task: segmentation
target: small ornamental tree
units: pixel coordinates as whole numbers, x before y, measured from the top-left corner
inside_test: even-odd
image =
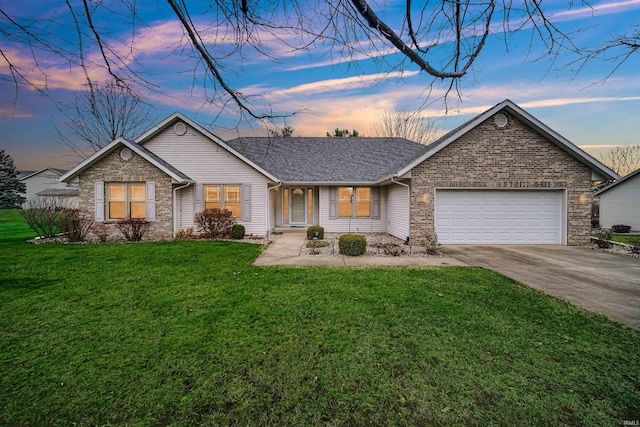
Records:
[[[21,195],[26,192],[26,185],[17,178],[17,172],[13,160],[10,155],[6,154],[4,150],[0,150],[0,209],[11,209],[20,208],[25,200],[25,197]]]

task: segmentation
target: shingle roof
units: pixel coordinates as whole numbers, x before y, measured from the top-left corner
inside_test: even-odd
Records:
[[[595,195],[599,195],[615,187],[619,184],[624,182],[637,175],[640,174],[640,169],[637,169],[637,170],[633,172],[628,174],[622,178],[610,184],[596,192]]]
[[[423,145],[400,138],[351,138],[307,137],[273,138],[259,137],[244,137],[226,142],[237,151],[265,169],[271,172],[284,182],[303,182],[312,183],[329,182],[352,183],[377,183],[392,176],[411,160],[423,154],[427,148]]]
[[[46,168],[36,171],[27,171],[19,172],[17,177],[21,180],[23,180],[39,174],[46,171],[51,171],[60,176],[67,172],[68,171],[64,169],[54,168]]]

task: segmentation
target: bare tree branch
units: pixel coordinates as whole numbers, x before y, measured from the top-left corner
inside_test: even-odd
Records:
[[[622,145],[614,147],[599,156],[601,161],[617,173],[622,176],[626,175],[640,168],[640,144],[632,144],[628,145]]]
[[[384,113],[372,123],[372,130],[373,136],[402,138],[425,145],[432,143],[441,135],[441,131],[436,127],[433,121],[419,115],[419,112],[406,109],[402,109],[394,111],[388,111]]]
[[[188,2],[184,0],[168,0],[159,4],[179,23],[184,38],[174,42],[174,56],[187,61],[192,70],[194,89],[198,86],[209,104],[219,109],[231,107],[240,120],[270,120],[286,118],[288,114],[275,111],[269,103],[259,104],[251,93],[242,93],[234,86],[232,77],[245,63],[249,55],[279,62],[285,55],[321,46],[332,59],[357,67],[358,60],[364,57],[375,58],[381,76],[413,64],[435,81],[444,80],[443,88],[460,93],[463,77],[468,74],[484,50],[489,36],[502,37],[508,50],[507,41],[515,31],[530,31],[532,48],[543,45],[545,55],[560,59],[566,51],[581,57],[571,65],[580,70],[596,58],[614,61],[612,73],[638,51],[639,32],[617,36],[595,48],[578,48],[545,11],[548,6],[541,0],[489,0],[405,1],[403,14],[393,16],[376,13],[376,3],[365,0],[273,0],[266,2],[243,0],[212,0],[201,2]],[[137,62],[136,38],[153,26],[143,21],[135,0],[81,1],[59,0],[61,7],[48,16],[29,18],[8,12],[9,7],[0,6],[0,33],[15,49],[3,44],[0,48],[0,64],[6,65],[5,79],[13,82],[17,90],[26,84],[47,95],[48,69],[42,65],[52,57],[67,64],[70,70],[81,68],[90,90],[92,77],[101,71],[123,87],[160,90],[155,77],[145,65]],[[32,64],[28,67],[17,61],[18,52],[30,52]],[[75,29],[78,38],[67,40],[69,27]],[[106,29],[102,22],[114,23]],[[114,28],[126,39],[120,39]]]
[[[62,126],[56,126],[56,132],[59,140],[81,158],[85,158],[92,154],[119,137],[133,139],[152,124],[153,120],[148,109],[144,106],[142,102],[130,89],[115,81],[111,81],[101,85],[93,82],[82,94],[76,96],[74,103],[59,108],[65,114],[66,119]]]

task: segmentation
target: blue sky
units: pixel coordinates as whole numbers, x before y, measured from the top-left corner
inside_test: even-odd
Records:
[[[254,96],[254,106],[268,106],[277,112],[303,111],[285,121],[295,129],[294,136],[321,136],[337,127],[355,129],[369,136],[373,122],[386,111],[397,109],[421,109],[421,114],[433,120],[442,131],[447,131],[505,99],[509,98],[577,145],[595,155],[614,145],[640,143],[640,55],[636,54],[610,76],[615,63],[598,60],[590,63],[578,73],[566,65],[577,58],[569,54],[554,58],[547,56],[540,44],[529,45],[533,30],[526,28],[518,33],[508,35],[509,45],[505,50],[504,34],[498,31],[490,35],[484,50],[460,86],[460,95],[451,93],[444,104],[441,98],[445,87],[426,75],[409,63],[400,69],[388,69],[386,64],[396,64],[403,59],[396,52],[372,58],[361,55],[347,61],[320,43],[303,52],[293,52],[267,37],[263,44],[280,59],[275,63],[249,49],[227,61],[231,73],[226,74],[231,86],[245,94]],[[35,170],[45,167],[70,167],[79,161],[56,138],[53,128],[64,120],[55,103],[68,102],[82,88],[83,78],[81,70],[45,53],[41,53],[41,72],[35,70],[28,50],[11,42],[0,31],[0,48],[35,81],[42,83],[46,79],[49,95],[43,96],[33,89],[21,87],[17,95],[13,84],[7,80],[9,69],[0,59],[0,147],[11,154],[20,170]],[[138,32],[131,55],[138,69],[157,86],[156,90],[142,89],[157,121],[179,110],[225,139],[239,135],[266,135],[265,126],[240,123],[234,109],[223,110],[206,102],[201,73],[193,73],[194,60],[174,52],[182,38],[182,33],[167,4],[160,1],[145,2],[139,13],[147,25]],[[596,2],[589,7],[578,4],[568,9],[568,2],[552,1],[545,3],[554,22],[565,32],[571,33],[577,46],[595,46],[617,34],[631,33],[631,25],[640,23],[640,0]],[[52,18],[46,25],[53,43],[73,42],[67,9],[60,0],[41,0],[38,7],[0,0],[0,9],[33,18]],[[112,16],[98,15],[96,25],[105,30],[104,35],[108,41],[117,40],[124,46],[131,41],[126,15],[120,15],[122,22]],[[379,1],[378,13],[391,22],[396,22],[405,1]],[[105,69],[95,68],[91,70],[92,78],[99,80],[107,76]],[[217,43],[218,50],[233,49],[233,44]],[[98,51],[88,49],[89,57],[96,57]]]

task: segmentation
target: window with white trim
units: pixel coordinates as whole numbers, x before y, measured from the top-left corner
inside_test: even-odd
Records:
[[[113,219],[136,218],[145,219],[147,214],[146,191],[146,183],[120,183],[107,183],[106,199],[107,211],[107,219]]]
[[[241,214],[241,185],[217,184],[212,184],[210,185],[204,185],[204,208],[207,209],[217,208],[222,209],[226,209],[232,212],[232,218],[240,218]]]
[[[371,187],[339,187],[338,190],[337,205],[338,217],[371,217]]]

